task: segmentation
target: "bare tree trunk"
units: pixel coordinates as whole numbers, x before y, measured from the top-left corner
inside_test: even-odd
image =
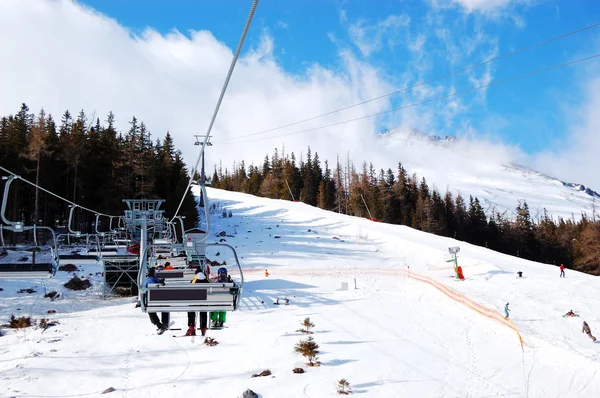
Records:
[[[77,203],[76,196],[77,184],[78,166],[78,159],[75,163],[74,172],[74,179],[73,196],[72,201],[76,203]]]
[[[36,176],[36,180],[35,185],[36,183],[35,194],[34,219],[34,225],[38,225],[37,224],[39,220],[39,190],[38,185],[39,187],[40,169],[40,161],[41,153],[39,152],[37,157]]]

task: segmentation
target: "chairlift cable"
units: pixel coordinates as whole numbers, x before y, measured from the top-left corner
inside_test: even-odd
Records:
[[[438,97],[431,98],[423,101],[409,104],[379,112],[337,122],[312,128],[302,130],[279,135],[238,141],[226,140],[215,143],[215,144],[222,143],[234,144],[251,142],[283,137],[303,133],[310,132],[326,128],[340,125],[373,117],[382,115],[396,111],[441,100],[451,98],[463,94],[474,92],[482,89],[491,87],[545,72],[567,66],[586,61],[595,58],[600,57],[600,53],[594,55],[564,63],[541,69],[505,79],[450,94]]]
[[[253,2],[234,56],[231,63],[223,86],[215,108],[202,145],[194,167],[192,168],[190,178],[187,186],[183,194],[180,202],[175,212],[171,221],[173,221],[177,215],[193,182],[193,178],[198,168],[199,163],[203,155],[211,131],[220,108],[220,106],[226,91],[232,74],[236,64],[252,20],[259,0],[253,0]]]
[[[0,169],[20,180],[33,186],[49,194],[70,204],[77,207],[95,214],[108,217],[122,217],[120,216],[113,216],[99,212],[77,204],[54,193],[34,183],[29,181],[5,168],[0,165]]]
[[[599,26],[600,22],[593,24],[528,46],[522,48],[466,67],[437,77],[408,86],[386,94],[328,112],[273,128],[253,133],[231,138],[231,139],[218,142],[217,143],[227,142],[231,140],[253,136],[262,134],[282,129],[300,124],[340,112],[378,100],[385,98],[440,80],[450,77],[455,75],[496,61],[505,58],[539,47],[544,45],[567,37]]]

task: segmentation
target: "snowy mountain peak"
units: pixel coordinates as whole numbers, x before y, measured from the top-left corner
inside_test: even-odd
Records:
[[[424,177],[431,186],[435,186],[443,194],[447,189],[455,195],[459,193],[464,197],[472,196],[479,198],[488,214],[496,211],[512,217],[518,203],[526,200],[533,214],[542,214],[545,208],[551,217],[570,218],[573,214],[577,217],[584,213],[592,214],[593,198],[600,197],[598,193],[580,183],[566,182],[514,163],[514,155],[511,148],[499,146],[483,141],[476,141],[450,136],[442,137],[417,131],[416,129],[388,129],[378,133],[378,146],[387,164],[374,166],[395,169],[399,161],[410,174],[416,173],[419,178]]]

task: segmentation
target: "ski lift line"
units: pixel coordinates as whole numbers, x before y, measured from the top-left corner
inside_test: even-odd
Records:
[[[432,98],[419,102],[409,104],[379,112],[320,126],[279,135],[252,139],[248,140],[235,141],[234,138],[217,142],[214,144],[235,144],[253,142],[299,134],[336,126],[369,118],[425,104],[462,95],[513,81],[559,68],[568,66],[600,57],[600,53],[594,55],[545,68],[483,85],[442,96]]]
[[[195,173],[197,172],[198,166],[203,155],[213,126],[220,108],[220,106],[228,86],[231,77],[236,64],[252,20],[259,0],[253,0],[253,2],[244,27],[235,53],[231,63],[223,86],[215,108],[202,145],[195,164],[191,171],[190,178],[182,196],[181,200],[175,212],[172,221],[177,216],[179,211],[192,184]]]
[[[243,138],[262,134],[282,129],[300,124],[320,118],[372,102],[381,99],[389,97],[436,81],[441,80],[472,69],[524,52],[567,37],[599,26],[600,22],[599,22],[546,40],[532,45],[527,46],[509,53],[494,57],[476,64],[471,65],[459,70],[424,81],[403,88],[386,94],[351,105],[339,109],[301,120],[277,127],[245,135],[240,136],[233,138]]]
[[[33,186],[49,194],[70,204],[77,207],[95,214],[108,217],[121,217],[119,216],[113,216],[96,211],[79,205],[52,192],[34,183],[27,180],[20,176],[1,166],[0,165],[0,169],[9,174],[20,180]]]

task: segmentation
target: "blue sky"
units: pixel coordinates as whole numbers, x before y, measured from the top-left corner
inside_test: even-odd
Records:
[[[461,154],[467,160],[477,155],[497,164],[519,163],[564,180],[600,187],[600,111],[600,58],[501,85],[345,124],[340,122],[420,102],[600,53],[600,27],[410,90],[302,124],[262,134],[249,135],[343,108],[599,22],[600,1],[592,0],[261,0],[212,133],[214,146],[207,155],[207,163],[230,167],[241,159],[258,164],[276,148],[301,155],[309,145],[331,164],[348,156],[357,164],[373,161],[376,168],[395,168],[398,162],[415,152],[427,159],[425,148],[383,146],[378,131],[395,127],[399,143],[405,133],[414,129],[425,133],[463,137],[473,147]],[[57,118],[67,110],[103,120],[110,110],[116,115],[116,127],[125,132],[133,115],[145,122],[154,139],[160,139],[168,130],[189,165],[198,157],[193,135],[205,134],[252,0],[207,1],[177,0],[0,0],[0,88],[0,115],[15,113],[24,102],[36,113],[42,108]],[[450,159],[435,159],[442,174]]]
[[[347,51],[376,68],[392,87],[398,88],[447,73],[481,61],[600,21],[600,1],[499,1],[498,7],[468,9],[469,3],[476,5],[482,2],[465,0],[435,2],[411,0],[340,1],[324,0],[262,0],[259,5],[245,49],[258,46],[262,34],[273,38],[273,57],[286,72],[300,76],[314,63],[334,70],[341,65],[340,52]],[[427,121],[409,120],[415,129],[445,135],[477,134],[499,137],[508,144],[516,144],[528,154],[550,149],[568,133],[569,107],[577,107],[581,96],[577,94],[584,82],[580,77],[589,72],[591,61],[584,65],[573,66],[499,86],[479,93],[458,96],[453,111],[445,100],[417,107],[417,113],[429,112]],[[189,35],[190,31],[207,30],[230,48],[235,48],[251,1],[230,1],[86,0],[81,2],[115,19],[138,35],[148,27],[165,34],[173,30]],[[483,67],[427,86],[440,95],[448,94],[450,89],[463,90],[486,81],[502,79],[596,53],[600,31],[598,27],[510,58],[494,62],[490,68]],[[393,97],[391,105],[396,106],[426,99],[428,94],[409,93]],[[380,127],[393,127],[404,120],[400,114],[377,121]],[[409,48],[418,44],[421,39],[423,45],[415,51]]]

